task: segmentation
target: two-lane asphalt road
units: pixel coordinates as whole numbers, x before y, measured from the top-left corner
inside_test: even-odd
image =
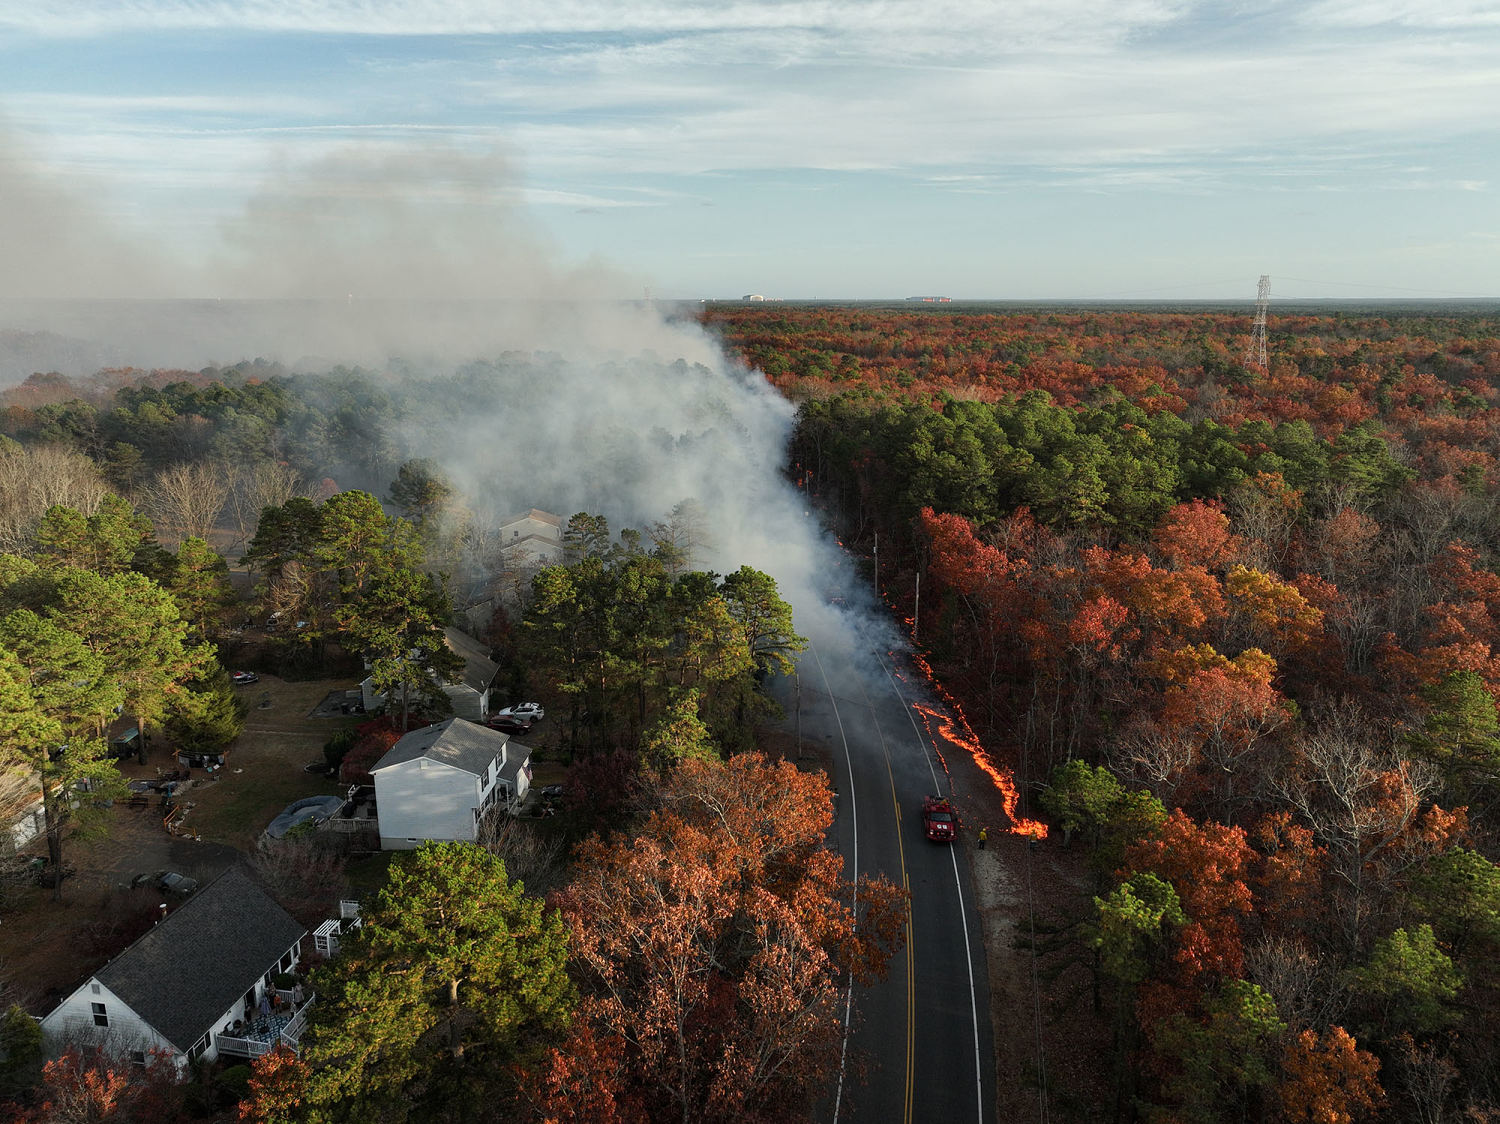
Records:
[[[875,651],[847,651],[823,643],[802,654],[797,677],[783,695],[790,719],[799,724],[803,743],[820,743],[832,754],[833,782],[839,793],[834,834],[850,874],[883,875],[911,892],[911,908],[905,947],[892,963],[888,978],[872,988],[853,990],[848,1062],[829,1106],[829,1117],[839,1121],[927,1121],[986,1124],[994,1120],[993,1060],[984,949],[971,895],[965,844],[945,845],[926,840],[919,815],[924,794],[948,794],[947,779],[909,703],[914,689],[896,675],[888,657]]]

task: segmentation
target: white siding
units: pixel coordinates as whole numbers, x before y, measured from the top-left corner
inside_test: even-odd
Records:
[[[372,678],[368,677],[360,682],[362,703],[367,713],[372,713],[386,702],[386,694],[376,690]]]
[[[508,800],[512,809],[520,805],[529,790],[530,778],[528,771],[529,753],[524,756],[518,756],[505,768],[501,770],[499,783],[504,793],[503,799]]]
[[[510,567],[537,567],[556,564],[562,560],[563,554],[561,519],[555,521],[537,518],[534,514],[529,513],[503,522],[497,529],[498,543],[506,553]]]
[[[190,1060],[122,1000],[96,979],[90,979],[40,1022],[48,1057],[57,1057],[71,1044],[100,1046],[113,1055],[126,1057],[132,1051],[148,1052],[158,1050],[169,1053],[179,1069],[186,1069]],[[224,1033],[225,1027],[244,1015],[245,1003],[241,996],[208,1027],[206,1048],[197,1056],[210,1062],[217,1058],[216,1034]],[[300,939],[276,963],[269,965],[255,983],[251,1008],[255,1008],[267,988],[268,978],[273,980],[285,964],[288,970],[295,967],[300,959]],[[97,1026],[92,1004],[102,1004],[108,1027]],[[184,1043],[181,1049],[190,1050],[198,1043]]]
[[[40,1022],[48,1057],[58,1057],[70,1045],[97,1045],[118,1056],[127,1055],[129,1051],[161,1050],[172,1054],[179,1067],[186,1066],[186,1057],[136,1014],[125,1002],[96,980],[91,979],[66,999]],[[108,1027],[98,1027],[91,1004],[102,1004]]]
[[[0,853],[16,853],[41,835],[45,827],[43,803],[39,797],[33,804],[22,813],[9,829],[9,835],[0,846]]]
[[[424,841],[472,841],[475,837],[475,809],[480,807],[492,781],[481,787],[481,780],[473,774],[424,758],[383,767],[374,773],[382,849],[412,849]]]

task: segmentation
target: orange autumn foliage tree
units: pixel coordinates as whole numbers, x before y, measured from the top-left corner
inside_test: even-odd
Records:
[[[573,960],[583,996],[570,1042],[551,1053],[545,1072],[544,1114],[556,1121],[610,1120],[777,1121],[801,1118],[837,1062],[841,1031],[839,982],[847,972],[865,981],[881,975],[899,942],[906,895],[884,879],[858,883],[858,926],[840,856],[823,845],[833,811],[825,778],[747,753],[723,763],[686,760],[663,786],[658,807],[633,839],[592,837],[580,847],[577,879],[555,897],[573,935]]]
[[[1158,554],[1174,567],[1196,566],[1206,570],[1221,572],[1232,563],[1241,560],[1245,549],[1245,541],[1231,530],[1230,521],[1217,501],[1194,500],[1190,503],[1180,504],[1168,511],[1152,534],[1152,542]]]
[[[305,1095],[306,1067],[292,1050],[280,1044],[254,1061],[247,1094],[238,1107],[237,1119],[245,1124],[298,1124],[305,1119],[307,1104]]]
[[[1206,626],[1224,616],[1225,606],[1218,580],[1200,566],[1183,565],[1173,569],[1154,568],[1144,555],[1125,550],[1111,551],[1101,547],[1092,547],[1083,552],[1086,581],[1128,608],[1150,647],[1182,643],[1202,635]]]
[[[1172,884],[1189,922],[1180,931],[1175,957],[1181,982],[1191,983],[1204,974],[1237,979],[1243,971],[1242,920],[1251,912],[1252,894],[1249,884],[1257,857],[1241,828],[1199,823],[1177,808],[1151,837],[1130,847],[1126,854],[1127,870],[1152,872]]]
[[[1262,926],[1273,930],[1311,926],[1324,917],[1323,882],[1328,862],[1327,851],[1316,843],[1311,830],[1295,821],[1289,811],[1281,810],[1263,816],[1250,835],[1260,857],[1252,883]]]
[[[154,1051],[149,1054],[144,1068],[97,1050],[70,1046],[61,1056],[44,1064],[37,1105],[16,1118],[27,1124],[99,1124],[176,1119],[183,1106],[176,1068],[168,1056]]]
[[[1281,1057],[1282,1079],[1277,1089],[1281,1118],[1291,1124],[1350,1124],[1373,1115],[1384,1105],[1384,1094],[1377,1078],[1380,1063],[1373,1055],[1357,1046],[1354,1039],[1341,1027],[1335,1026],[1322,1035],[1306,1028],[1286,1043]]]
[[[1169,684],[1163,696],[1160,724],[1194,746],[1195,758],[1190,788],[1181,794],[1186,799],[1197,799],[1221,818],[1229,818],[1246,798],[1259,744],[1291,717],[1285,701],[1272,684],[1276,663],[1257,649],[1248,649],[1230,660],[1204,645],[1178,651],[1159,663]]]

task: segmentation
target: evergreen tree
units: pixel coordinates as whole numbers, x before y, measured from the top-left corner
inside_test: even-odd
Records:
[[[304,1041],[305,1099],[318,1119],[333,1121],[469,1121],[501,1118],[517,1095],[515,1067],[537,1057],[568,1024],[576,995],[566,969],[567,943],[561,919],[508,878],[502,861],[470,844],[429,844],[393,863],[385,889],[362,915],[363,927],[312,980],[319,997]]]
[[[179,750],[203,753],[217,752],[231,744],[241,734],[247,707],[245,701],[235,689],[227,671],[215,665],[211,673],[186,685],[185,689],[172,696],[166,713],[164,725],[168,735]]]

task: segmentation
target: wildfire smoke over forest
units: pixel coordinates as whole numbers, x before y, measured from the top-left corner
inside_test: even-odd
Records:
[[[244,379],[286,374],[294,394],[349,432],[337,456],[322,457],[301,433],[285,433],[272,443],[306,478],[385,495],[403,460],[430,458],[457,487],[473,535],[527,509],[604,515],[614,531],[649,526],[689,499],[703,515],[693,565],[726,570],[749,564],[773,575],[805,631],[833,633],[845,626],[823,606],[819,576],[834,566],[836,552],[781,472],[794,409],[759,373],[728,357],[716,337],[670,306],[625,299],[641,282],[597,262],[566,264],[518,204],[520,177],[503,153],[473,154],[435,143],[399,152],[380,146],[345,146],[310,164],[270,170],[241,214],[228,218],[188,255],[110,222],[108,203],[71,192],[8,132],[0,130],[6,194],[17,202],[4,226],[100,230],[96,243],[116,247],[103,267],[69,242],[55,245],[37,284],[0,287],[0,386],[41,371],[83,379],[106,367],[191,379],[208,368]]]

